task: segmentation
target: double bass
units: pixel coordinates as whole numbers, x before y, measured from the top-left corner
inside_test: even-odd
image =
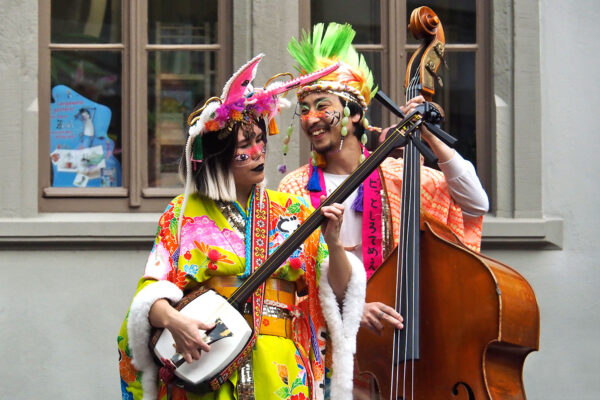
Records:
[[[354,398],[358,400],[409,399],[429,400],[434,399],[526,399],[522,376],[524,360],[530,352],[539,350],[539,311],[534,292],[526,280],[513,268],[470,249],[444,225],[429,217],[420,211],[420,145],[417,129],[404,148],[404,174],[403,178],[400,237],[399,245],[367,281],[366,302],[380,302],[393,306],[403,316],[405,329],[398,331],[386,325],[381,336],[363,328],[359,329],[356,357],[357,375],[371,385],[355,385]],[[411,13],[409,28],[412,34],[424,42],[411,58],[407,71],[407,100],[420,93],[430,102],[438,79],[437,71],[444,54],[444,32],[439,18],[429,7],[419,7]],[[401,111],[386,96],[379,94],[378,98],[397,115],[403,117]]]

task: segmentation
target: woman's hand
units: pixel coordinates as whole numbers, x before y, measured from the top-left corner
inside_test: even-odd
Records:
[[[343,219],[344,206],[335,202],[332,206],[325,206],[320,209],[326,219],[321,226],[321,231],[324,239],[327,244],[329,256],[329,267],[327,276],[332,289],[339,302],[343,301],[346,289],[352,273],[352,268],[342,243],[339,236]],[[321,203],[325,200],[325,196],[320,196]]]
[[[361,319],[361,327],[365,327],[380,335],[382,330],[384,329],[384,323],[396,329],[403,329],[403,317],[391,307],[379,302],[373,302],[371,303],[366,303],[364,307]]]
[[[341,204],[335,203],[330,206],[325,206],[321,208],[321,212],[326,219],[326,220],[322,225],[322,233],[325,241],[329,248],[338,246],[343,247],[343,245],[340,240],[339,236],[343,220],[344,206]],[[321,196],[320,200],[323,202],[326,196]]]
[[[175,348],[176,352],[182,355],[186,362],[190,363],[194,360],[199,360],[201,351],[210,351],[210,346],[205,343],[201,337],[200,331],[212,329],[214,324],[207,324],[182,314],[171,306],[169,302],[165,299],[161,299],[156,301],[150,309],[149,318],[151,325],[155,327],[168,329],[172,335],[175,342]]]
[[[200,334],[200,330],[207,330],[215,326],[214,324],[210,325],[205,324],[199,321],[177,312],[177,317],[173,318],[170,324],[166,327],[171,333],[174,339],[176,352],[182,355],[186,361],[189,363],[200,358],[200,351],[210,351],[210,346],[205,343],[201,338]]]

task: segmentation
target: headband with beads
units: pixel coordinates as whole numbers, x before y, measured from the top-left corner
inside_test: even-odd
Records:
[[[317,90],[330,89],[334,91],[348,92],[358,99],[361,106],[365,112],[377,89],[373,81],[373,75],[366,62],[364,56],[360,55],[352,45],[352,41],[356,33],[352,27],[348,24],[328,23],[326,30],[323,24],[319,23],[314,26],[311,34],[303,32],[300,41],[293,37],[288,44],[288,51],[297,63],[296,69],[303,73],[309,73],[337,61],[341,64],[338,70],[322,78],[317,82],[299,89],[298,96],[303,96],[305,92]]]
[[[368,106],[363,95],[356,89],[347,85],[329,81],[319,81],[312,85],[308,85],[301,88],[297,91],[297,97],[300,101],[309,94],[313,92],[328,92],[342,97],[347,100],[355,102],[361,106],[364,112],[367,112]]]

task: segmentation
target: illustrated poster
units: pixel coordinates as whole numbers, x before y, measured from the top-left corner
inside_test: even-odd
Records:
[[[94,102],[84,97],[67,86],[57,85],[52,90],[52,96],[54,101],[50,106],[50,156],[53,170],[52,187],[121,187],[121,165],[114,155],[114,141],[107,136],[112,111],[106,106]]]

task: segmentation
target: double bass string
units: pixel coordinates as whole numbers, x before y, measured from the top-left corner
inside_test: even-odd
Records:
[[[415,327],[415,322],[416,314],[415,310],[416,302],[416,295],[418,288],[415,287],[416,278],[416,270],[419,266],[416,258],[419,253],[418,244],[419,246],[418,236],[419,232],[418,222],[416,220],[420,214],[420,209],[415,210],[415,195],[420,201],[420,185],[419,154],[411,141],[409,146],[412,176],[410,180],[410,186],[411,192],[409,209],[413,211],[409,215],[414,219],[410,222],[412,226],[409,232],[417,236],[411,240],[412,246],[412,250],[411,255],[412,261],[410,265],[412,269],[412,300],[411,304],[412,308],[411,317],[412,321],[411,336],[411,365],[411,387],[410,385],[411,398],[414,398],[414,382],[415,376],[414,372],[415,354],[415,336],[417,333]],[[413,85],[413,92],[409,98],[415,97],[417,92],[416,87]],[[419,140],[419,130],[415,130],[414,135]],[[418,80],[418,74],[415,75]],[[407,390],[403,388],[404,393]],[[419,200],[416,204],[420,204]]]
[[[411,190],[410,183],[410,179],[406,179],[406,173],[407,169],[405,167],[402,189],[402,200],[404,203],[402,207],[402,237],[400,242],[401,246],[401,257],[397,258],[400,265],[397,269],[399,272],[400,282],[397,281],[396,288],[396,310],[401,314],[403,297],[405,295],[404,304],[409,304],[408,293],[408,280],[404,279],[405,269],[407,265],[407,253],[408,239],[407,235],[410,222],[408,214],[406,211],[410,203],[410,199],[409,194]],[[401,361],[400,352],[404,353],[402,358],[403,370],[402,380],[404,389],[406,380],[406,359],[408,352],[408,341],[405,339],[403,352],[400,346],[402,346],[401,339],[401,332],[395,330],[394,337],[394,349],[392,361],[392,378],[390,382],[390,395],[393,399],[397,398],[398,387],[400,379],[400,369],[399,362]],[[406,324],[409,330],[412,325],[409,320],[409,316],[405,315],[406,319]],[[406,162],[410,153],[407,154],[407,148],[405,147],[404,157]],[[407,332],[404,336],[407,337]],[[406,314],[408,314],[408,308]]]
[[[411,335],[411,398],[414,398],[414,382],[415,376],[414,372],[416,335],[418,333],[415,327],[416,321],[418,314],[415,309],[417,306],[417,299],[418,287],[416,287],[418,280],[416,279],[417,271],[419,267],[417,257],[419,253],[418,245],[419,243],[417,236],[411,240],[412,247],[410,256],[412,259],[410,265],[412,269],[412,275],[413,279],[411,280],[412,288],[411,294],[412,298],[411,305],[411,318],[412,322]],[[415,205],[415,196],[420,196],[420,185],[419,181],[415,182],[411,179],[410,187],[411,191],[410,203],[411,216],[412,220],[410,222],[412,226],[410,230],[412,235],[418,235],[419,231],[418,222],[419,210],[414,210],[418,203]],[[410,148],[411,153],[410,158],[411,166],[417,170],[413,175],[414,178],[419,175],[418,164],[416,166],[414,162],[418,163],[418,153],[412,145]],[[415,134],[418,139],[418,129]]]
[[[401,255],[399,259],[400,264],[400,283],[397,287],[400,292],[397,308],[397,312],[402,312],[403,308],[402,302],[404,301],[404,315],[406,322],[406,330],[404,333],[404,344],[400,339],[402,333],[398,330],[395,335],[398,339],[399,344],[395,347],[394,358],[394,377],[391,390],[392,398],[397,399],[398,385],[400,381],[400,367],[399,362],[403,363],[402,372],[402,383],[403,389],[402,398],[406,398],[407,364],[409,352],[409,341],[414,339],[414,286],[410,286],[415,283],[409,279],[412,271],[409,269],[414,256],[414,247],[410,246],[412,239],[410,232],[413,224],[413,219],[411,211],[413,205],[414,186],[409,174],[409,170],[412,165],[413,151],[409,144],[405,149],[404,155],[405,169],[403,181],[402,198],[404,203],[402,209],[402,223],[403,227]],[[411,348],[411,356],[414,356],[413,350],[415,349]]]
[[[404,280],[405,269],[407,266],[408,240],[408,236],[410,221],[409,214],[406,207],[410,206],[411,180],[407,178],[407,171],[406,166],[410,156],[409,143],[407,143],[404,152],[404,167],[402,190],[402,225],[400,242],[401,250],[398,260],[397,273],[396,285],[395,306],[397,312],[402,313],[402,300],[407,305],[409,304],[408,291],[408,280]],[[393,353],[391,369],[390,390],[390,398],[396,400],[400,378],[400,369],[399,362],[402,361],[403,367],[402,371],[403,393],[402,398],[405,398],[404,391],[406,380],[406,359],[408,351],[408,341],[401,342],[401,332],[396,330],[393,337]],[[412,328],[407,309],[404,315],[407,329]],[[407,331],[405,331],[405,339],[407,336]],[[404,349],[400,348],[403,344]],[[401,358],[400,352],[403,353]]]
[[[415,347],[417,331],[415,327],[417,315],[415,310],[417,299],[416,277],[418,265],[418,237],[413,237],[409,235],[418,235],[418,217],[421,210],[415,210],[416,205],[420,203],[420,187],[420,169],[419,154],[413,143],[409,141],[405,147],[404,156],[403,198],[406,202],[404,209],[403,232],[409,233],[403,237],[403,243],[401,276],[406,274],[408,279],[401,279],[400,287],[404,289],[406,309],[407,330],[405,337],[403,360],[403,379],[402,398],[406,399],[406,385],[408,369],[407,363],[409,354],[409,340],[410,342],[410,387],[411,399],[414,399],[415,375]],[[420,94],[417,86],[420,80],[418,68],[407,89],[406,101]],[[419,139],[419,130],[413,132],[417,140]],[[392,392],[398,392],[397,384]],[[398,368],[396,374],[400,373]]]
[[[406,349],[410,348],[410,362],[411,372],[410,376],[411,384],[411,398],[414,397],[413,389],[414,385],[414,368],[415,346],[415,322],[416,315],[415,308],[415,295],[416,291],[415,284],[416,250],[415,245],[416,239],[410,236],[414,235],[415,214],[414,210],[415,182],[413,181],[414,173],[412,177],[407,174],[408,189],[407,220],[408,232],[407,241],[407,247],[410,246],[405,254],[406,260],[407,285],[406,289],[407,305],[406,310],[409,330],[406,335]],[[407,155],[406,162],[409,163],[411,169],[414,168],[415,150],[411,142],[406,150]],[[406,378],[407,372],[407,365],[408,351],[405,351],[404,358],[404,375]],[[406,391],[406,383],[403,386],[403,397],[405,397]]]

